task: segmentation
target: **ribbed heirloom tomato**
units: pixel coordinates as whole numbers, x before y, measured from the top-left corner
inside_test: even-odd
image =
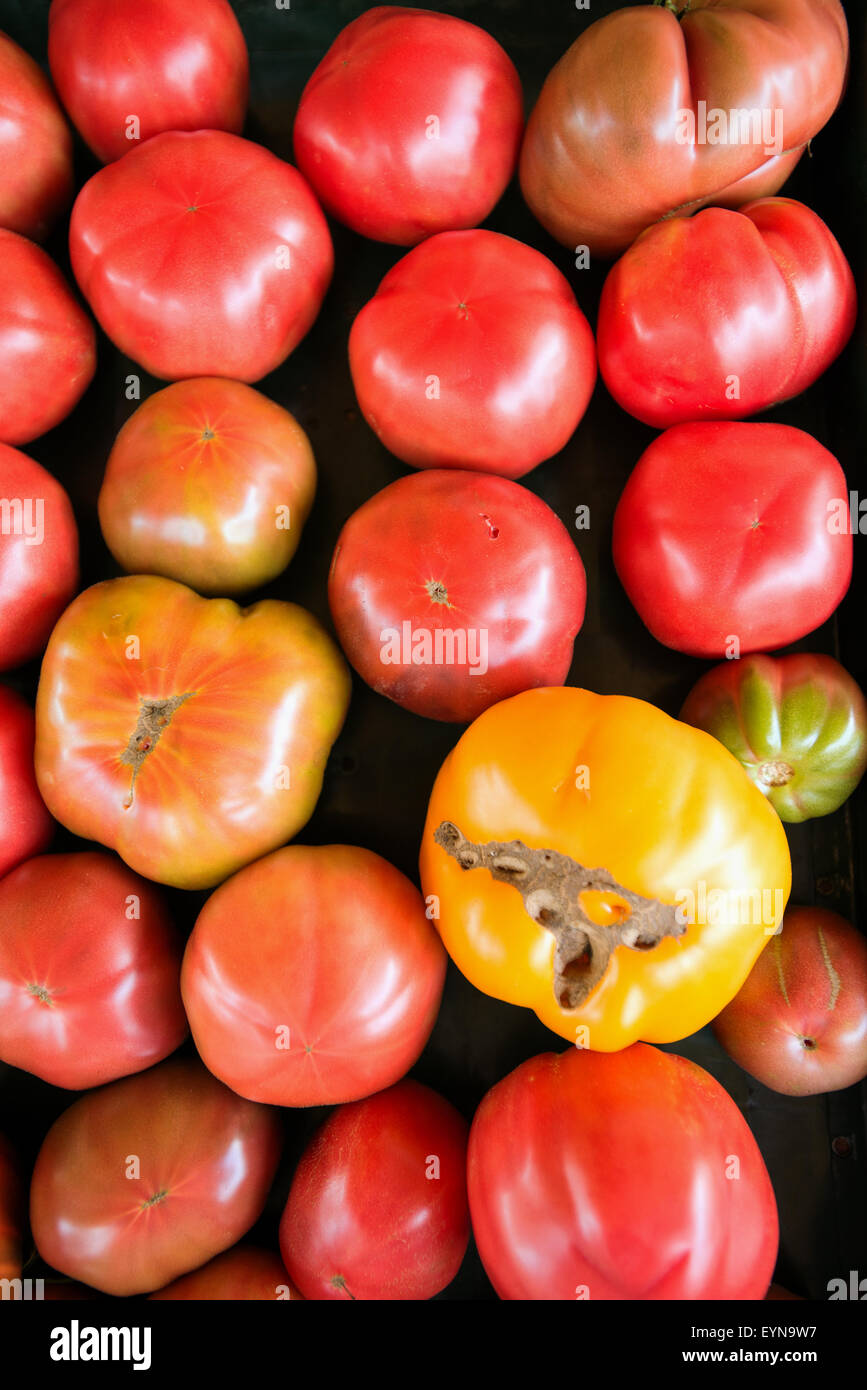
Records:
[[[78,532],[70,500],[61,484],[31,457],[6,445],[0,443],[0,510],[3,514],[0,541],[0,672],[19,666],[42,652],[55,622],[78,588]]]
[[[786,838],[778,817],[731,756],[714,740],[639,700],[569,688],[528,691],[489,709],[472,724],[443,764],[432,791],[420,856],[422,892],[438,906],[436,922],[451,957],[471,982],[495,998],[530,1007],[549,1028],[582,1046],[607,1052],[624,1048],[637,1039],[667,1043],[689,1035],[710,1021],[737,991],[781,919],[790,887],[791,867]]]
[[[268,599],[243,610],[228,599],[203,599],[183,585],[159,577],[137,576],[99,583],[81,594],[58,622],[45,655],[37,699],[36,771],[48,809],[75,834],[106,844],[143,876],[184,888],[209,887],[293,836],[309,818],[319,795],[325,763],[345,717],[350,691],[349,673],[333,642],[310,614],[296,605]]]
[[[25,700],[8,687],[0,684],[0,879],[18,864],[43,850],[51,841],[54,825],[37,787],[33,761],[35,728],[34,713]]]
[[[763,1298],[770,1282],[777,1254],[778,1226],[773,1189],[756,1142],[738,1108],[712,1076],[687,1059],[639,1043],[620,1053],[606,1056],[573,1048],[560,1055],[546,1054],[525,1062],[487,1093],[474,1118],[469,1142],[468,1183],[473,1230],[482,1262],[500,1298],[511,1300],[735,1300]]]
[[[0,226],[39,241],[44,240],[56,219],[69,203],[73,194],[72,136],[50,84],[36,62],[22,49],[4,34],[0,32]]]

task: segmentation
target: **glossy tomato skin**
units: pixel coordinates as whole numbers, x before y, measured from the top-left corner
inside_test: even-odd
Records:
[[[85,852],[31,858],[0,881],[0,1059],[56,1086],[77,1090],[101,1085],[160,1062],[178,1047],[188,1032],[179,989],[181,949],[160,891],[108,854]]]
[[[0,440],[13,446],[28,443],[61,422],[73,409],[92,380],[96,365],[95,327],[76,300],[58,268],[40,247],[15,233],[0,228]]]
[[[236,593],[266,584],[281,573],[295,552],[316,491],[316,467],[309,440],[291,413],[252,388],[219,377],[178,382],[144,400],[120,431],[110,455],[99,498],[99,518],[104,537],[117,562],[129,573],[156,573],[182,582],[204,594]]]
[[[320,790],[325,763],[345,717],[350,691],[349,673],[333,642],[310,613],[295,605],[269,599],[242,610],[229,599],[203,599],[184,586],[155,576],[137,576],[102,582],[83,592],[57,623],[44,659],[37,701],[36,769],[39,786],[50,810],[74,833],[112,847],[137,873],[180,888],[212,887],[244,864],[290,839],[311,816]]]
[[[229,0],[197,0],[194,6],[180,6],[173,0],[138,0],[134,6],[118,5],[112,0],[52,0],[49,16],[48,56],[53,80],[72,121],[99,160],[104,163],[121,158],[133,147],[129,132],[142,141],[165,131],[225,130],[239,135],[245,119],[249,80],[249,58],[242,33]],[[138,127],[129,125],[131,115],[138,119]]]
[[[450,15],[398,6],[376,6],[349,24],[338,36],[310,78],[302,94],[294,128],[295,158],[328,212],[357,232],[375,240],[410,246],[437,232],[476,226],[491,212],[515,171],[523,126],[523,99],[519,76],[507,54],[485,30]]]
[[[77,196],[70,224],[70,254],[74,274],[98,321],[117,347],[162,380],[219,375],[253,383],[281,364],[312,326],[331,278],[334,254],[325,217],[300,173],[262,147],[223,131],[161,133],[94,175]]]
[[[70,500],[61,484],[27,454],[0,443],[0,496],[10,501],[10,523],[0,535],[0,671],[18,667],[43,651],[55,622],[78,588],[79,566],[78,532]]]
[[[0,684],[0,879],[22,862],[45,849],[52,838],[54,824],[40,794],[36,781],[33,759],[34,752],[35,720],[33,710],[17,693]]]
[[[200,1057],[217,1077],[250,1100],[289,1106],[338,1104],[371,1094],[399,1080],[417,1060],[436,1021],[448,959],[415,886],[387,861],[364,849],[340,845],[313,847],[292,845],[249,865],[214,893],[200,913],[187,946],[182,973],[183,1000]],[[239,934],[239,920],[249,925]]]
[[[766,198],[747,204],[738,212],[717,208],[703,210],[691,218],[672,218],[645,231],[610,271],[601,297],[598,327],[600,369],[609,391],[623,408],[647,424],[663,429],[687,421],[744,418],[800,393],[820,377],[851,337],[856,315],[856,291],[851,269],[830,230],[808,207],[788,198]]]
[[[338,1108],[319,1130],[298,1164],[280,1226],[280,1247],[287,1270],[305,1298],[317,1300],[426,1300],[443,1290],[457,1274],[468,1244],[469,1228],[466,1188],[466,1151],[468,1127],[462,1116],[440,1095],[409,1079],[366,1099]]]
[[[728,748],[785,822],[799,822],[837,810],[853,792],[867,768],[867,702],[858,684],[834,658],[821,654],[798,653],[776,658],[758,654],[722,664],[704,674],[688,696],[679,718],[710,733]]]
[[[442,720],[468,721],[498,700],[533,686],[563,683],[571,665],[574,641],[584,619],[587,580],[579,553],[557,515],[539,498],[514,482],[484,474],[437,470],[400,478],[367,501],[349,518],[338,539],[329,576],[329,601],[338,638],[353,667],[373,689],[418,714]],[[439,633],[452,634],[453,652],[442,636],[439,653],[435,644]],[[424,650],[425,633],[430,635],[430,651]]]
[[[664,1044],[688,1036],[707,1024],[737,992],[782,916],[792,880],[786,835],[775,813],[720,744],[643,701],[567,687],[529,691],[491,707],[472,724],[446,759],[433,787],[420,852],[421,891],[438,902],[437,928],[454,963],[477,988],[497,999],[531,1008],[551,1030],[585,1048],[613,1053],[640,1039]],[[531,915],[516,884],[522,851],[530,849],[564,856],[591,873],[591,880],[561,908],[548,904],[550,926]],[[567,912],[569,925],[609,939],[613,928],[638,929],[638,945],[619,941],[606,960],[601,947],[589,963],[574,942],[560,964],[556,956],[558,917]],[[456,827],[476,852],[466,866],[434,836],[443,824]],[[642,935],[642,923],[665,908],[682,916],[655,944]],[[605,968],[581,999],[571,1000],[565,987],[599,960]],[[500,845],[514,874],[513,880],[496,879],[483,847]],[[535,867],[534,893],[557,893],[560,868]],[[617,887],[593,888],[598,871],[608,871]],[[576,899],[590,924],[571,911]],[[648,901],[632,905],[628,892]]]
[[[617,505],[613,534],[614,563],[624,588],[648,629],[664,645],[696,657],[728,656],[737,638],[739,654],[771,650],[799,640],[829,619],[849,589],[852,569],[852,534],[833,528],[833,508],[849,495],[845,476],[837,460],[810,435],[786,425],[705,421],[671,428],[652,442],[638,462]]]
[[[6,35],[0,32],[0,226],[42,242],[61,212],[68,206],[73,193],[72,137],[50,84],[35,61]]]
[[[566,279],[548,258],[517,240],[486,230],[443,232],[418,246],[392,268],[352,326],[349,343],[350,364],[357,398],[365,418],[391,453],[415,467],[471,469],[517,478],[560,450],[569,440],[587,408],[597,376],[593,334]]]
[[[22,1239],[25,1207],[24,1192],[21,1182],[17,1158],[8,1140],[0,1133],[0,1279],[14,1279],[20,1277],[22,1269]]]
[[[290,1281],[279,1255],[269,1250],[240,1245],[216,1257],[201,1268],[181,1277],[165,1287],[149,1295],[150,1301],[268,1301],[303,1300],[301,1294]]]
[[[832,1092],[855,1084],[867,1076],[867,941],[847,920],[830,910],[813,907],[793,907],[786,912],[781,929],[756,964],[739,993],[712,1024],[717,1039],[735,1061],[764,1085],[784,1095],[803,1096]]]
[[[771,1279],[777,1252],[778,1226],[773,1190],[758,1147],[736,1104],[709,1074],[689,1060],[640,1043],[612,1056],[572,1048],[560,1055],[547,1053],[525,1062],[487,1093],[474,1118],[469,1142],[468,1185],[474,1236],[486,1271],[500,1297],[509,1300],[734,1300],[763,1298]],[[737,1180],[733,1180],[733,1155],[738,1163]]]
[[[520,162],[521,187],[528,205],[545,228],[568,248],[586,244],[596,256],[614,256],[626,249],[645,228],[676,213],[691,213],[707,203],[733,207],[779,191],[809,142],[831,117],[841,96],[848,67],[848,31],[840,0],[742,0],[722,8],[715,0],[680,0],[675,4],[641,4],[618,10],[589,25],[550,72],[528,121]],[[729,130],[728,111],[766,111],[775,118],[762,132]],[[724,111],[723,141],[712,113]],[[700,120],[703,101],[708,128]],[[680,113],[692,110],[692,124]]]
[[[243,1100],[218,1082],[197,1061],[174,1060],[86,1094],[64,1112],[49,1131],[36,1160],[30,1195],[31,1228],[40,1254],[52,1268],[117,1297],[150,1292],[197,1267],[237,1242],[260,1216],[279,1156],[281,1140],[277,1119],[270,1109]]]

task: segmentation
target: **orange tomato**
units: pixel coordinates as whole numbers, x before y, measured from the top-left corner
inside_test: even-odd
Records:
[[[568,688],[531,690],[490,708],[471,725],[446,760],[433,788],[422,844],[420,865],[423,891],[449,953],[470,982],[496,998],[530,1007],[549,1028],[584,1047],[613,1052],[637,1040],[670,1043],[707,1024],[732,999],[781,919],[792,881],[786,834],[771,807],[721,745],[643,701]]]

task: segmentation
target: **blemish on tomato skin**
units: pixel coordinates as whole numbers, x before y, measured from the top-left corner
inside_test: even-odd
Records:
[[[489,516],[483,512],[479,514],[486,524],[490,539],[497,539],[500,533],[498,527],[493,524]]]

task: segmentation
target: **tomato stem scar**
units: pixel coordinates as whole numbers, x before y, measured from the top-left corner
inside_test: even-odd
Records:
[[[132,805],[136,777],[145,760],[154,749],[177,709],[195,693],[191,691],[182,695],[156,699],[151,697],[140,697],[139,718],[127,745],[120,757],[120,761],[133,769],[129,792],[124,802],[124,810]]]

